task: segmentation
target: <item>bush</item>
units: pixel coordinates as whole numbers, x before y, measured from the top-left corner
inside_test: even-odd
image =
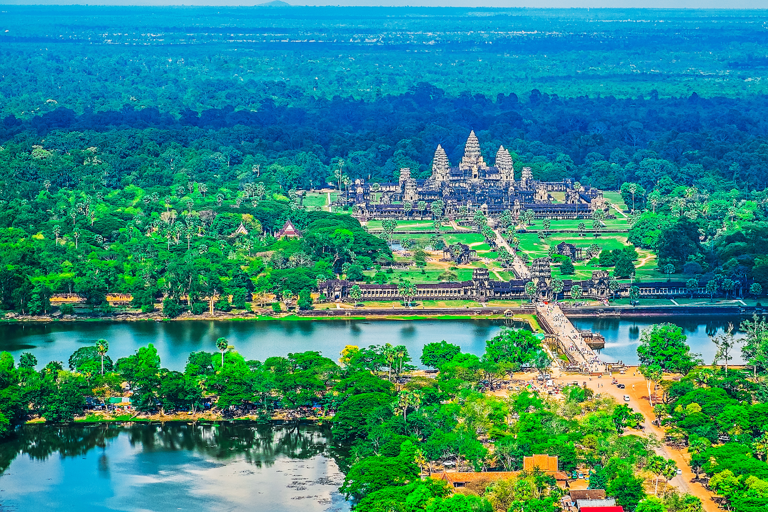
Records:
[[[207,304],[203,302],[196,302],[192,304],[191,312],[195,315],[199,315],[203,314],[209,310],[207,309],[209,309]]]
[[[166,317],[170,318],[174,318],[180,315],[185,309],[177,302],[170,298],[166,298],[163,302],[163,313]]]
[[[227,297],[223,296],[219,298],[219,300],[215,302],[214,307],[215,310],[220,311],[227,312],[231,310],[231,306],[229,302]]]
[[[155,307],[154,304],[147,304],[141,306],[141,312],[144,313],[150,313],[155,311]]]
[[[271,306],[274,313],[280,313],[282,310],[281,304],[278,302],[274,302]]]
[[[74,314],[74,305],[69,303],[63,303],[65,304],[61,304],[60,309],[61,313],[65,315],[70,315]]]

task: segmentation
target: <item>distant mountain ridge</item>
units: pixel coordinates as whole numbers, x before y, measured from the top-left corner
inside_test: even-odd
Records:
[[[264,7],[273,8],[292,7],[294,6],[290,4],[281,0],[273,0],[268,2],[254,5],[254,7]]]

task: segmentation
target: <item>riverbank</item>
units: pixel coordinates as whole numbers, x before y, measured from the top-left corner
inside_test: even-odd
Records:
[[[126,312],[108,316],[66,315],[50,315],[32,316],[7,313],[0,320],[0,324],[91,322],[146,322],[215,321],[260,322],[283,321],[352,320],[421,320],[526,319],[533,316],[534,306],[529,304],[512,303],[508,306],[450,307],[405,307],[401,306],[389,308],[377,307],[355,307],[348,304],[340,305],[335,309],[316,309],[279,314],[269,313],[266,309],[253,313],[238,311],[230,313],[222,312],[198,315],[184,314],[174,318],[163,317],[161,313]],[[704,304],[660,304],[632,306],[619,304],[611,305],[587,305],[579,306],[566,302],[560,302],[564,315],[575,318],[599,317],[631,318],[677,316],[751,316],[765,311],[761,305],[740,304],[735,300],[726,303]]]

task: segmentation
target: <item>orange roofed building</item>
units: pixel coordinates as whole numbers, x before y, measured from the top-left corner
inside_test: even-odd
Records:
[[[285,238],[302,238],[299,232],[293,225],[290,220],[287,220],[285,224],[279,232],[274,237],[278,239]]]
[[[510,472],[500,471],[490,471],[488,472],[445,472],[432,474],[430,478],[446,481],[450,487],[457,488],[467,487],[472,484],[481,485],[486,485],[495,481],[509,479],[519,475],[519,471]],[[523,466],[525,472],[531,473],[538,471],[553,477],[560,488],[568,488],[568,474],[558,470],[558,460],[557,456],[540,455],[535,455],[530,457],[524,457]]]

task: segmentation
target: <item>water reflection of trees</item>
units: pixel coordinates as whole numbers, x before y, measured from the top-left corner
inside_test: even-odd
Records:
[[[145,451],[191,451],[218,460],[225,460],[240,457],[259,467],[272,465],[277,458],[307,459],[319,454],[327,454],[329,432],[321,427],[295,424],[278,426],[244,423],[201,424],[168,423],[162,424],[135,424],[123,426],[105,424],[61,426],[47,425],[29,425],[21,428],[0,445],[0,473],[4,472],[19,454],[25,454],[35,460],[44,460],[57,453],[63,458],[81,456],[96,448],[107,448],[112,441],[122,434],[128,436],[130,444]]]

